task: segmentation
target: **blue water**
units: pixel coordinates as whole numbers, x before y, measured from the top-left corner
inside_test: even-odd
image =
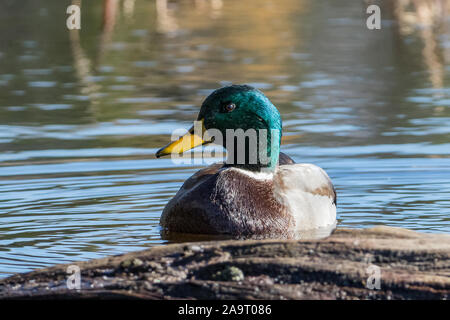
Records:
[[[81,34],[71,34],[65,29],[65,3],[36,1],[4,2],[0,7],[0,277],[55,264],[127,252],[166,243],[160,236],[159,218],[163,207],[187,178],[202,165],[175,165],[168,159],[155,159],[154,152],[169,141],[172,130],[190,127],[205,96],[218,87],[231,83],[248,83],[261,89],[281,111],[284,128],[283,151],[299,162],[314,163],[326,169],[337,189],[339,227],[359,228],[380,225],[403,227],[425,232],[450,233],[450,87],[448,82],[450,35],[445,28],[429,29],[407,24],[392,6],[383,7],[383,28],[377,32],[365,29],[364,4],[353,1],[266,1],[200,1],[195,4],[179,1],[137,1],[125,1],[110,11],[115,18],[102,21],[104,1],[83,2]]]

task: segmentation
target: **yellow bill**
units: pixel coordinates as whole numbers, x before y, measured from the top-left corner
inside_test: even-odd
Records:
[[[156,157],[158,158],[162,156],[173,154],[179,154],[201,145],[203,145],[212,142],[210,141],[205,141],[202,137],[206,130],[203,124],[203,120],[201,120],[201,124],[199,132],[195,132],[195,125],[190,128],[188,132],[177,140],[170,143],[156,152]]]

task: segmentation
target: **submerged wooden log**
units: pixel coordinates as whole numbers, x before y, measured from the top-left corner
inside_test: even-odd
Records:
[[[60,265],[23,274],[19,274],[0,280],[0,298],[50,299],[87,298],[188,299],[448,299],[450,291],[450,235],[438,234],[424,234],[402,229],[386,227],[378,227],[370,229],[340,229],[326,239],[293,241],[269,240],[235,240],[172,244],[117,256],[76,263],[81,272],[81,290],[67,289],[68,265]]]

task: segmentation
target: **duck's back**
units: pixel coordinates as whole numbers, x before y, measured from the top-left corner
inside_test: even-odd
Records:
[[[308,213],[322,217],[326,216],[327,221],[332,219],[332,212],[334,207],[334,220],[336,211],[334,189],[327,175],[318,166],[295,164],[293,160],[287,155],[280,153],[279,165],[274,173],[254,173],[231,167],[226,167],[222,164],[215,164],[201,170],[187,180],[175,196],[164,209],[161,219],[161,224],[165,229],[175,232],[211,234],[225,234],[262,237],[293,238],[298,230],[304,229],[301,222],[306,222],[306,226],[310,227],[317,223],[317,219],[312,218]],[[313,185],[306,181],[300,182],[296,180],[313,179]],[[315,203],[321,208],[314,208]],[[329,196],[333,198],[328,201]]]

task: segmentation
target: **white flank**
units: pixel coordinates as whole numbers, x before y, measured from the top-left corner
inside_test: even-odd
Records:
[[[293,165],[282,166],[275,172],[274,183],[274,192],[277,199],[284,205],[294,217],[296,222],[296,230],[309,230],[329,226],[335,224],[336,220],[336,207],[333,203],[333,198],[325,195],[321,195],[315,190],[330,188],[330,181],[326,173],[320,168],[311,164],[295,164]]]

